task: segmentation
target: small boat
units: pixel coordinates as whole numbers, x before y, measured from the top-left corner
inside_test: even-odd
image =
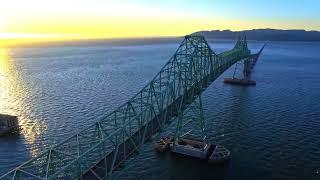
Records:
[[[173,141],[173,138],[171,137],[164,137],[162,138],[154,144],[154,148],[159,152],[163,152],[169,149],[170,145]]]
[[[230,151],[223,146],[220,145],[216,145],[213,150],[211,154],[208,159],[208,162],[210,163],[219,164],[217,163],[222,163],[230,159]]]

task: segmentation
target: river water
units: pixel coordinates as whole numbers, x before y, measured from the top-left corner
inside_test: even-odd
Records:
[[[320,179],[320,43],[298,42],[269,42],[262,54],[254,70],[252,77],[258,84],[254,87],[241,87],[222,84],[223,77],[229,77],[233,74],[234,66],[222,75],[204,92],[202,97],[208,132],[208,141],[225,145],[231,151],[232,157],[229,163],[221,167],[210,166],[202,162],[174,157],[170,154],[159,155],[154,152],[151,142],[144,144],[142,153],[127,162],[124,169],[114,174],[121,179],[273,179]],[[155,40],[128,40],[116,42],[105,41],[82,43],[45,45],[32,47],[0,48],[0,113],[17,115],[22,129],[20,135],[0,138],[0,175],[1,175],[40,153],[50,146],[73,134],[80,129],[85,127],[123,103],[140,90],[161,68],[172,55],[182,39]],[[214,52],[221,52],[233,47],[234,41],[209,41]],[[262,46],[262,42],[249,42],[249,47],[254,53]]]

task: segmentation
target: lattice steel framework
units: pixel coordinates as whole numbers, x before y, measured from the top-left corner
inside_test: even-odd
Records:
[[[78,178],[82,179],[89,178],[103,179],[108,177],[127,158],[134,153],[139,151],[139,147],[143,143],[155,133],[162,128],[167,121],[179,119],[175,134],[178,138],[181,134],[180,128],[189,121],[199,120],[200,136],[205,138],[205,121],[203,117],[201,101],[201,94],[215,79],[236,62],[251,56],[245,38],[239,39],[233,49],[218,55],[212,51],[205,39],[201,36],[186,36],[175,53],[154,78],[138,93],[126,103],[119,107],[114,111],[90,126],[39,155],[28,161],[1,177],[1,179],[74,179]],[[194,112],[193,115],[186,115],[186,112]]]
[[[254,67],[256,63],[266,44],[264,44],[261,49],[260,49],[258,53],[254,54],[251,54],[251,55],[236,63],[233,75],[233,78],[235,78],[235,76],[241,76],[237,78],[239,79],[250,80],[251,80],[251,75]],[[240,71],[241,71],[241,74],[237,72]]]

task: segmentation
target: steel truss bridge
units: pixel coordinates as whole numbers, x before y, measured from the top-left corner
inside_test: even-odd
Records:
[[[142,144],[157,132],[162,130],[170,122],[175,121],[175,138],[181,137],[186,130],[185,125],[189,123],[194,123],[191,130],[187,132],[192,134],[205,141],[206,128],[206,123],[203,114],[201,95],[204,90],[225,71],[234,64],[241,61],[247,64],[248,69],[252,69],[262,50],[262,49],[256,54],[250,54],[245,37],[239,38],[233,49],[217,55],[210,47],[204,37],[191,35],[186,36],[175,53],[154,78],[139,92],[127,102],[95,123],[60,143],[50,148],[41,154],[24,163],[1,177],[0,179],[107,179],[112,177],[112,173],[131,156],[139,153]]]

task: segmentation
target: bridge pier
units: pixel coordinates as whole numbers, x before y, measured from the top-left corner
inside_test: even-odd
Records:
[[[244,86],[255,86],[257,82],[251,79],[251,74],[254,67],[261,53],[265,46],[264,44],[263,46],[257,54],[253,54],[243,60],[243,63],[239,62],[240,63],[243,65],[242,77],[238,78],[235,77],[238,63],[235,65],[235,69],[232,78],[225,78],[224,81],[225,84],[237,85]]]

